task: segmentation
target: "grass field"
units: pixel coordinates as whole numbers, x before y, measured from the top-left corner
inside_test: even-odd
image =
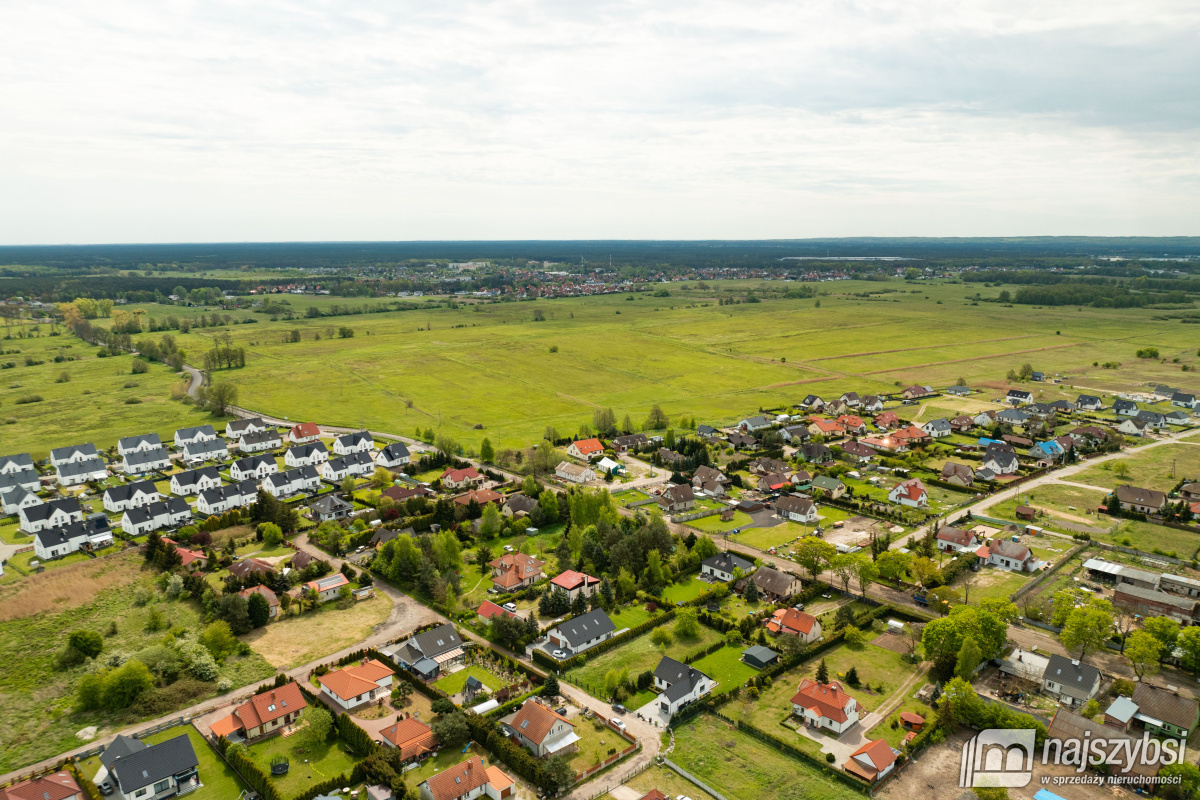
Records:
[[[1108,489],[1112,489],[1121,484],[1127,484],[1164,491],[1172,490],[1181,479],[1200,480],[1200,447],[1190,444],[1167,444],[1125,457],[1119,460],[1129,467],[1129,477],[1121,478],[1112,470],[1116,463],[1109,461],[1088,468],[1073,476],[1071,480]]]
[[[472,665],[437,680],[434,685],[447,694],[452,696],[461,692],[469,677],[474,677],[482,683],[491,694],[505,687],[504,683],[489,671],[478,666]]]
[[[715,695],[738,689],[748,679],[757,674],[758,670],[740,661],[740,656],[745,646],[740,643],[736,646],[728,645],[691,664],[697,669],[717,681],[718,685],[714,691]]]
[[[909,712],[923,716],[928,721],[932,721],[933,710],[925,704],[912,698],[908,697],[899,705],[881,722],[868,732],[868,738],[873,739],[883,738],[891,747],[900,748],[904,738],[908,731],[899,724],[900,713]],[[914,694],[920,686],[914,688],[910,694]],[[896,728],[892,727],[892,722],[896,722]]]
[[[699,651],[723,638],[719,632],[700,625],[700,634],[696,639],[687,640],[674,637],[672,643],[664,648],[656,647],[651,641],[649,632],[604,653],[580,667],[567,672],[565,676],[568,681],[582,683],[594,688],[603,686],[605,674],[612,669],[627,668],[630,679],[635,679],[638,674],[645,670],[653,670],[664,655],[681,661],[689,654]],[[673,623],[667,623],[665,627],[673,632]]]
[[[654,298],[646,294],[478,304],[323,319],[271,320],[259,313],[260,324],[198,329],[175,338],[187,353],[202,353],[225,331],[247,352],[247,368],[217,374],[240,385],[240,404],[279,415],[405,433],[432,427],[475,448],[485,435],[509,448],[538,440],[547,426],[574,432],[598,404],[641,420],[656,402],[673,418],[688,413],[713,424],[732,421],[759,407],[775,407],[810,392],[828,395],[851,389],[876,394],[919,380],[940,387],[962,377],[983,391],[970,400],[983,403],[999,393],[1004,373],[1028,360],[1044,372],[1070,374],[1073,381],[1105,392],[1148,381],[1180,383],[1179,366],[1195,364],[1195,350],[1181,342],[1178,323],[1154,320],[1154,309],[1042,308],[969,303],[978,286],[930,282],[913,291],[898,283],[848,282],[821,285],[821,301],[766,298],[759,304],[717,305],[715,289],[673,289],[670,298]],[[1158,347],[1168,363],[1135,359],[1135,350],[1148,345]],[[1035,388],[1036,399],[1054,399],[1072,388],[1047,384]],[[143,306],[153,317],[182,313],[178,306]],[[328,337],[331,326],[353,327],[354,338]],[[305,297],[291,303],[299,310],[331,299]],[[760,286],[758,280],[718,285],[743,291]],[[856,297],[858,291],[899,289],[882,297]],[[1104,371],[1091,363],[1116,359],[1122,368]],[[284,332],[300,330],[301,343],[284,343]],[[960,402],[939,398],[935,405],[950,410]],[[320,392],[294,392],[295,385],[320,386]],[[471,392],[462,392],[463,375],[470,375]],[[534,322],[535,308],[547,318]]]
[[[662,593],[662,599],[671,604],[692,600],[713,588],[713,585],[693,575],[690,580],[668,586]]]
[[[110,621],[117,621],[117,635],[105,639],[104,652],[134,654],[161,641],[165,631],[152,632],[145,630],[151,609],[158,609],[172,628],[196,631],[203,625],[198,601],[137,604],[139,596],[151,596],[152,574],[140,570],[141,560],[133,553],[65,567],[0,587],[0,659],[7,667],[0,671],[0,694],[6,701],[0,714],[3,745],[0,749],[0,770],[7,771],[78,746],[77,730],[95,724],[103,731],[139,722],[135,712],[77,712],[73,709],[75,686],[87,667],[58,668],[55,658],[72,630],[104,631]],[[220,672],[238,687],[270,676],[275,671],[257,653],[247,657],[228,657]],[[207,691],[179,698],[179,708],[215,695],[215,684],[201,684]]]
[[[272,759],[277,755],[283,755],[290,760],[290,769],[286,776],[271,779],[284,798],[290,798],[300,794],[308,787],[352,770],[355,760],[342,742],[338,739],[323,742],[315,746],[308,746],[302,734],[289,737],[275,736],[248,747],[248,754],[269,776]]]
[[[863,796],[806,762],[792,758],[709,715],[703,714],[676,730],[676,747],[671,757],[674,762],[729,798],[751,798],[762,800],[847,800]]]
[[[243,639],[274,668],[287,669],[335,652],[365,639],[378,625],[386,620],[391,613],[392,601],[385,593],[377,592],[372,599],[355,602],[348,608],[339,608],[340,601],[325,603],[315,611],[273,622],[246,635]]]

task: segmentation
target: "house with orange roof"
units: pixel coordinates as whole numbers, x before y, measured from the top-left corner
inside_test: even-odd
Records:
[[[837,421],[822,419],[814,419],[809,426],[810,434],[814,436],[822,436],[828,439],[838,439],[843,437],[845,433],[845,429]]]
[[[925,488],[919,478],[911,478],[897,484],[889,491],[888,498],[891,503],[917,508],[924,508],[928,506],[928,495]]]
[[[530,698],[516,712],[500,720],[503,732],[538,758],[573,752],[581,738],[574,730],[574,723],[543,704],[537,698]]]
[[[585,597],[590,597],[596,594],[601,583],[601,579],[573,570],[568,570],[551,579],[551,583],[557,588],[565,591],[572,602],[580,593]]]
[[[883,739],[868,741],[852,754],[842,767],[845,771],[870,783],[881,780],[891,773],[901,752],[893,748]]]
[[[305,589],[314,591],[317,595],[318,602],[325,602],[338,599],[342,588],[351,584],[345,575],[339,572],[303,584]]]
[[[845,431],[852,434],[859,435],[866,433],[866,425],[864,421],[856,415],[842,415],[837,418],[837,423],[842,426]]]
[[[215,738],[223,736],[232,741],[244,740],[251,741],[279,731],[298,720],[307,703],[297,684],[293,681],[252,696],[248,701],[240,705],[228,716],[218,720],[210,726],[210,735]]]
[[[272,619],[277,617],[280,605],[277,595],[268,586],[261,585],[241,589],[238,594],[248,600],[252,594],[260,594],[267,600],[269,607],[269,615]]]
[[[488,624],[493,617],[500,616],[516,617],[516,614],[505,609],[490,600],[485,600],[477,610],[477,615],[482,623]]]
[[[814,728],[821,728],[841,734],[857,723],[865,709],[858,701],[847,693],[838,681],[823,683],[805,678],[801,681],[796,695],[792,697],[793,714],[801,718],[803,723]]]
[[[881,436],[873,436],[865,437],[859,440],[859,443],[871,448],[877,452],[882,452],[895,453],[906,452],[910,450],[908,440],[895,438],[890,435],[885,435]]]
[[[883,429],[890,429],[900,426],[900,419],[894,411],[884,411],[873,417],[873,422],[876,427]]]
[[[489,503],[495,503],[501,505],[504,498],[501,494],[491,489],[483,488],[469,491],[453,498],[453,502],[462,506],[468,506],[473,499],[481,508]]]
[[[437,739],[430,726],[411,716],[407,716],[402,719],[398,717],[395,723],[379,731],[379,736],[384,745],[399,749],[402,763],[421,760],[435,753],[438,747]]]
[[[774,634],[784,634],[796,636],[807,644],[822,638],[822,627],[820,622],[815,616],[798,610],[794,608],[786,608],[775,611],[772,617],[768,618],[765,623],[767,630]]]
[[[496,588],[509,592],[529,586],[544,578],[543,568],[544,562],[525,554],[517,552],[509,553],[488,563],[493,569],[492,583]]]
[[[345,710],[351,709],[390,693],[394,671],[376,659],[369,659],[360,665],[344,668],[318,677],[318,682],[322,686],[323,694]]]
[[[86,797],[76,781],[68,771],[64,770],[58,772],[15,783],[9,786],[0,788],[0,800],[81,800]]]
[[[895,439],[900,440],[911,446],[930,442],[932,438],[929,434],[917,426],[910,425],[898,429],[892,432],[891,437]]]
[[[320,435],[320,428],[314,423],[301,423],[292,427],[287,436],[287,440],[292,443],[307,443],[316,441]]]
[[[586,461],[603,455],[604,447],[598,438],[591,438],[572,442],[566,449],[566,452],[573,457]]]
[[[432,776],[417,786],[421,800],[472,800],[485,795],[492,800],[505,800],[513,795],[515,787],[514,781],[497,767],[484,767],[478,756],[472,756],[471,758]]]
[[[473,467],[467,467],[459,469],[451,468],[446,469],[440,477],[443,486],[448,489],[454,491],[462,489],[482,486],[485,477]]]

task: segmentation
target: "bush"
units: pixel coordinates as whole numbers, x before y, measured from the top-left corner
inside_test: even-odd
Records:
[[[98,656],[103,649],[103,636],[93,631],[78,630],[71,633],[68,638],[68,646],[77,650],[84,656],[91,658]]]
[[[825,754],[825,758],[826,762],[831,764],[835,762],[836,758],[834,753],[830,752]]]
[[[131,374],[143,374],[149,371],[149,363],[140,359],[133,359],[131,369]]]
[[[43,401],[43,396],[36,394],[31,395],[26,395],[18,398],[13,402],[16,404],[27,404],[41,402]]]
[[[139,398],[130,397],[126,399],[124,403],[129,405],[136,404],[141,404],[143,401]]]

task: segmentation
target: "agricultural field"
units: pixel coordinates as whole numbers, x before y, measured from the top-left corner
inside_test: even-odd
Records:
[[[4,341],[0,347],[0,363],[16,363],[14,367],[0,371],[0,433],[3,453],[29,452],[35,459],[45,458],[53,447],[92,442],[102,451],[114,446],[119,437],[156,431],[166,442],[177,428],[211,423],[223,427],[225,420],[171,398],[172,388],[180,385],[183,378],[159,362],[151,364],[147,373],[132,374],[132,355],[97,358],[98,349],[70,335],[48,336],[44,325],[42,337]],[[25,358],[46,362],[26,367]],[[55,363],[55,357],[79,359]],[[43,398],[35,402],[20,402],[32,397]]]
[[[789,756],[710,715],[702,714],[675,730],[676,747],[671,757],[675,763],[729,798],[753,798],[760,800],[847,800],[862,797],[861,793],[825,774],[817,767]]]
[[[1072,476],[1070,480],[1111,490],[1118,485],[1127,484],[1166,492],[1174,489],[1177,483],[1183,478],[1200,480],[1200,448],[1193,444],[1168,444],[1131,454],[1116,461],[1108,461],[1090,467]],[[1128,477],[1122,477],[1118,472],[1117,464],[1125,464],[1128,469]]]
[[[712,424],[730,423],[754,408],[780,406],[809,391],[827,395],[847,390],[881,393],[918,380],[939,387],[961,378],[982,391],[963,401],[935,400],[939,410],[988,401],[1004,392],[1003,374],[1027,361],[1050,374],[1069,374],[1073,383],[1105,392],[1148,381],[1180,382],[1179,366],[1195,364],[1195,350],[1179,347],[1178,322],[1152,319],[1153,309],[1040,308],[972,302],[980,287],[950,282],[920,285],[850,281],[821,285],[821,302],[766,297],[759,303],[717,306],[715,288],[750,291],[763,283],[726,281],[711,289],[672,288],[669,298],[640,293],[526,302],[485,302],[319,319],[277,319],[245,311],[230,312],[231,317],[254,316],[260,324],[193,329],[176,337],[185,352],[201,354],[225,333],[247,351],[247,367],[214,376],[239,384],[241,405],[279,415],[405,433],[431,427],[474,448],[487,435],[499,447],[523,446],[540,439],[547,426],[574,432],[598,404],[641,421],[656,402],[672,417],[693,415]],[[286,297],[301,318],[307,306],[333,306],[333,298]],[[1047,383],[1033,389],[1038,400],[1070,394],[1074,387]],[[1135,350],[1158,346],[1167,362],[1135,359]],[[144,306],[152,318],[184,313],[178,306]],[[1116,359],[1123,366],[1108,371],[1091,364]],[[355,330],[353,338],[338,338],[336,330],[344,325]],[[295,385],[322,386],[322,392],[294,392]],[[300,331],[300,343],[284,343],[284,333]],[[463,396],[462,375],[471,375],[472,392]],[[344,307],[380,304],[338,298]],[[863,298],[855,294],[883,289],[890,293]]]
[[[216,693],[216,684],[185,680],[173,685],[179,691],[165,690],[165,704],[140,715],[137,710],[75,712],[75,687],[87,667],[59,668],[56,655],[65,647],[68,635],[75,630],[105,631],[116,621],[116,632],[104,639],[104,652],[134,654],[160,643],[167,629],[196,631],[203,625],[198,601],[156,601],[152,574],[142,570],[139,556],[132,552],[50,570],[17,583],[0,585],[0,660],[8,667],[0,672],[0,694],[5,700],[0,716],[0,770],[8,771],[80,745],[76,732],[90,725],[99,726],[100,734],[207,699]],[[263,657],[255,653],[245,657],[228,656],[219,674],[238,687],[267,678],[275,672]],[[164,628],[152,632],[147,626],[154,610],[162,614]]]

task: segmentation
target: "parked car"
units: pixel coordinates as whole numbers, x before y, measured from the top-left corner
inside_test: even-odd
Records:
[[[614,726],[623,731],[625,731],[627,726],[623,721],[618,718],[614,717],[610,721]]]
[[[612,703],[612,709],[617,712],[622,714],[627,713],[627,708],[620,703]]]
[[[552,655],[555,659],[562,660],[567,658],[567,653],[562,650],[554,650]]]
[[[503,604],[503,609],[510,612],[516,612],[517,608],[516,604],[511,602]]]

